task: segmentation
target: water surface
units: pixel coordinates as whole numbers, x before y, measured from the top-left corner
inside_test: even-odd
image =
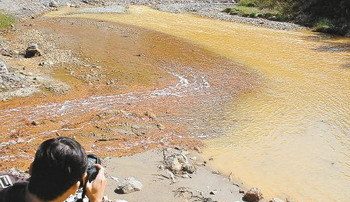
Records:
[[[255,27],[242,24],[202,18],[187,14],[174,14],[157,11],[146,7],[136,7],[131,7],[128,14],[75,14],[69,16],[104,20],[130,24],[176,36],[249,67],[260,74],[263,82],[255,91],[245,93],[235,100],[225,106],[225,112],[222,116],[231,118],[233,127],[221,126],[227,129],[224,136],[206,141],[207,147],[204,152],[207,157],[214,156],[213,166],[227,174],[231,173],[235,178],[240,180],[248,187],[252,186],[261,188],[264,194],[269,197],[274,196],[285,197],[298,201],[348,201],[350,196],[350,66],[349,39],[340,38],[336,39],[321,37],[311,33],[298,31],[281,31]],[[62,12],[50,14],[52,16],[61,16]]]

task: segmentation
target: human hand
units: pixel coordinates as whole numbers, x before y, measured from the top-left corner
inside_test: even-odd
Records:
[[[98,173],[96,177],[96,179],[91,182],[88,181],[86,187],[86,195],[89,199],[90,202],[102,202],[102,198],[103,198],[107,182],[106,179],[104,172],[104,168],[101,165],[97,164],[95,165],[98,171]]]

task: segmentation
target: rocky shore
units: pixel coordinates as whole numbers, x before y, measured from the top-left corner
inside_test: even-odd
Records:
[[[24,0],[18,0],[14,1],[8,0],[0,1],[0,7],[6,12],[20,18],[26,18],[36,16],[44,12],[63,6],[77,7],[96,6],[100,8],[86,9],[85,12],[126,12],[128,5],[146,5],[162,11],[177,13],[191,13],[205,17],[222,20],[250,24],[256,26],[284,30],[300,29],[304,27],[292,23],[272,21],[261,18],[249,18],[232,15],[222,12],[225,8],[230,7],[235,4],[235,0],[200,0],[196,1],[186,0],[165,0],[161,1],[149,0],[125,0],[121,1],[107,0],[44,0],[46,1],[32,0],[28,1]]]

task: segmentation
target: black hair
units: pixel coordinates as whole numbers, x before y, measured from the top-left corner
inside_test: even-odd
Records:
[[[31,177],[29,181],[28,189],[32,194],[36,195],[39,199],[47,201],[56,199],[58,197],[68,190],[74,184],[81,180],[87,168],[87,157],[85,151],[78,142],[73,139],[66,137],[59,137],[57,138],[49,139],[42,143],[36,153],[34,161],[32,165],[32,170]]]

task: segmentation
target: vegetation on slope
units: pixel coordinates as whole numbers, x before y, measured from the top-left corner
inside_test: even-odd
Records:
[[[15,23],[15,19],[13,17],[6,14],[0,12],[0,30],[3,29],[9,28],[9,27]]]
[[[224,12],[234,15],[238,15],[246,17],[258,17],[280,21],[292,21],[306,26],[313,27],[315,31],[318,31],[333,34],[350,35],[350,0],[307,0],[309,1],[301,0],[240,0],[236,6],[224,10]]]

